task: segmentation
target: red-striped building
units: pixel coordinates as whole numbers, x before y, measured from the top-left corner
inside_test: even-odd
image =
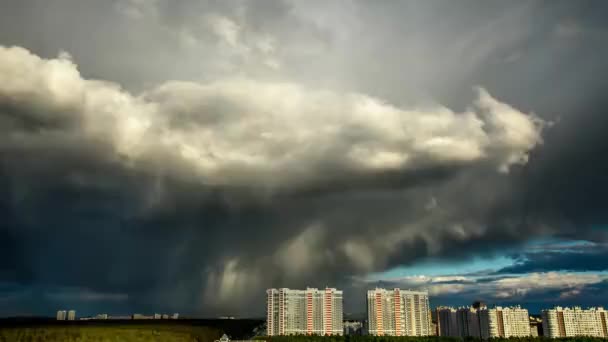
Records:
[[[304,290],[280,289],[267,289],[267,328],[269,336],[305,334],[310,335],[343,335],[343,301],[342,292],[334,288],[328,288],[321,290],[314,288],[308,288]]]
[[[399,289],[388,290],[378,289],[368,291],[367,301],[368,305],[368,331],[370,335],[385,336],[425,336],[432,335],[432,331],[430,319],[430,313],[428,301],[428,293],[420,291],[407,291]]]

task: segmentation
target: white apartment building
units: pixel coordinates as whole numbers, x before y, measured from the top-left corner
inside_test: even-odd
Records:
[[[367,294],[368,328],[369,335],[386,336],[429,336],[433,334],[431,325],[430,312],[428,300],[428,292],[424,291],[409,291],[398,289],[389,290],[376,288],[375,290],[369,290]]]
[[[267,332],[269,336],[302,334],[311,335],[343,335],[343,292],[333,288],[328,288],[321,290],[314,288],[308,288],[304,290],[297,290],[285,288],[267,290]]]
[[[595,308],[583,309],[579,307],[569,308],[556,307],[552,309],[542,311],[542,317],[543,331],[545,336],[551,338],[555,338],[581,336],[604,337],[608,337],[608,326],[607,328],[608,313],[602,308]]]
[[[481,337],[484,339],[500,337],[508,338],[511,337],[523,337],[530,336],[530,324],[528,310],[518,307],[508,307],[482,308],[478,310]]]
[[[67,311],[63,310],[58,310],[56,314],[56,320],[66,320],[67,316]]]
[[[67,316],[67,320],[72,321],[74,321],[76,318],[76,311],[74,310],[70,310],[69,312],[68,310]]]

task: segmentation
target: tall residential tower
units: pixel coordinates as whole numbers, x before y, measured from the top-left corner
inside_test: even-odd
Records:
[[[367,294],[368,330],[369,334],[380,336],[386,335],[391,336],[428,336],[432,334],[428,295],[427,291],[409,291],[398,289],[389,290],[376,288],[375,290],[369,290]]]
[[[304,290],[296,290],[284,288],[267,290],[267,332],[268,336],[301,334],[312,335],[343,335],[343,292],[334,288],[328,288],[321,290],[314,288],[308,288]]]
[[[482,308],[478,310],[481,336],[483,339],[500,337],[504,338],[517,337],[523,337],[530,336],[530,324],[528,311],[518,306],[514,307],[502,307],[498,306],[493,308]]]

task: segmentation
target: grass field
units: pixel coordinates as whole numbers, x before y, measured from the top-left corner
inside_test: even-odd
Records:
[[[78,324],[64,325],[58,324],[0,327],[0,342],[145,342],[149,341],[170,342],[212,342],[218,339],[225,331],[216,325],[212,327],[188,324],[109,324]],[[380,337],[370,336],[284,336],[266,337],[260,336],[255,338],[269,342],[460,342],[474,342],[480,340],[474,339],[462,339],[442,337],[396,337],[384,336]],[[582,337],[553,340],[539,338],[525,337],[526,338],[503,339],[495,339],[491,342],[509,341],[514,342],[539,342],[546,341],[599,342],[606,341],[606,339]],[[217,321],[212,323],[219,324],[224,322]],[[243,328],[250,328],[246,324]]]
[[[142,342],[146,341],[181,342],[212,342],[221,336],[220,330],[212,328],[182,325],[140,325],[105,326],[46,326],[34,327],[0,328],[0,342]]]

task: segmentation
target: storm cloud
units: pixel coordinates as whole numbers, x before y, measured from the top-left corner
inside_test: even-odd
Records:
[[[134,1],[32,1],[3,2],[0,13],[12,13],[0,25],[0,300],[15,312],[47,313],[66,302],[84,312],[170,310],[200,315],[221,314],[262,315],[263,289],[280,286],[338,286],[350,291],[346,309],[362,312],[360,292],[371,283],[358,281],[369,274],[428,259],[453,260],[490,257],[540,238],[588,240],[601,245],[606,239],[605,192],[606,151],[605,80],[596,76],[608,70],[601,57],[608,57],[608,49],[594,44],[608,37],[595,12],[567,2],[517,4],[464,2],[458,6],[441,3],[296,2]],[[553,271],[602,270],[577,264],[596,255],[588,249],[577,259],[553,252],[529,253],[499,273],[530,273],[521,277],[492,279],[492,286],[462,276],[461,285],[426,279],[411,286],[433,286],[433,295],[460,289],[498,298],[546,290],[568,292],[569,299],[604,285],[606,278],[593,273],[576,284]],[[540,12],[549,13],[547,22],[539,23],[533,17]]]

